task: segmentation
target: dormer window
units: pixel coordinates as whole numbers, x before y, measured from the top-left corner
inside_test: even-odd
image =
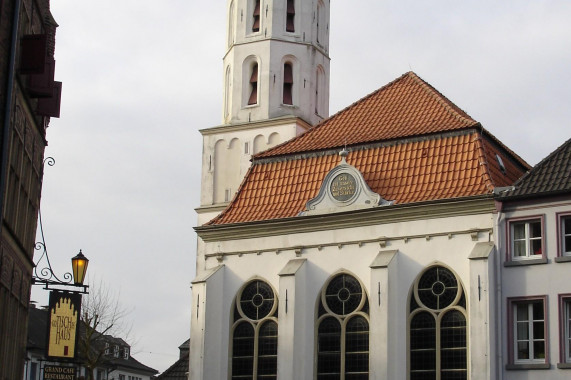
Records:
[[[293,105],[293,71],[291,63],[284,63],[284,70],[283,93],[283,104]]]
[[[295,9],[294,0],[287,0],[287,4],[286,25],[286,31],[289,32],[295,32],[294,20],[295,18]]]
[[[129,360],[129,348],[127,347],[125,347],[123,353],[123,359],[127,360],[128,358]]]
[[[118,358],[119,356],[119,347],[120,346],[116,345],[114,347],[114,357]]]
[[[258,76],[258,63],[254,64],[252,68],[252,72],[250,78],[250,87],[251,89],[249,99],[247,104],[249,105],[253,105],[257,104]]]
[[[255,0],[255,4],[253,13],[253,17],[252,32],[259,32],[260,28],[260,0]]]
[[[109,355],[110,352],[109,347],[109,343],[107,342],[105,342],[105,348],[104,353],[105,355]]]

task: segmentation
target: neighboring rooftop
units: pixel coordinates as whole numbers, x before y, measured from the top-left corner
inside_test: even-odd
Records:
[[[316,196],[327,173],[340,163],[337,153],[346,146],[348,151],[347,163],[356,167],[363,175],[371,190],[386,200],[399,204],[491,194],[494,188],[513,184],[530,167],[521,158],[507,148],[466,113],[413,73],[409,72],[350,106],[298,137],[254,156],[252,165],[237,193],[227,209],[206,225],[213,225],[292,217],[305,210],[306,202]]]
[[[157,380],[188,380],[189,364],[189,357],[190,339],[189,339],[179,346],[180,354],[179,359],[172,365],[160,375],[157,378]]]
[[[548,196],[552,196],[571,193],[571,138],[563,144],[541,161],[526,174],[514,184],[515,188],[502,194],[502,200],[516,199]]]

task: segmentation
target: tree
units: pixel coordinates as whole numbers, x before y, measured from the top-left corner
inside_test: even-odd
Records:
[[[131,331],[131,325],[127,318],[129,312],[120,303],[119,293],[110,290],[103,282],[99,281],[96,286],[90,285],[90,293],[82,299],[82,304],[79,341],[78,343],[79,353],[79,359],[81,363],[87,370],[87,380],[95,380],[94,373],[95,369],[105,364],[105,341],[109,336],[120,337],[127,342]]]

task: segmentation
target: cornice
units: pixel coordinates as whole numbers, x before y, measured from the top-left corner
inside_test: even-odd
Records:
[[[410,204],[386,206],[369,209],[351,211],[329,214],[304,216],[231,224],[198,226],[194,228],[200,238],[206,242],[259,238],[283,235],[351,228],[419,220],[490,213],[495,213],[495,204],[491,194],[480,196],[442,200]]]
[[[197,214],[200,214],[212,212],[220,212],[224,210],[229,204],[229,202],[213,205],[201,206],[194,209]]]
[[[273,118],[273,119],[232,124],[225,124],[199,130],[199,131],[203,136],[212,135],[220,133],[251,130],[267,127],[277,126],[289,123],[294,123],[306,129],[309,129],[313,126],[304,120],[298,117],[292,116],[286,116],[288,117]]]
[[[266,42],[278,42],[287,44],[302,45],[313,48],[320,52],[324,57],[331,61],[329,54],[323,47],[310,41],[293,41],[277,37],[272,37],[268,38],[266,37],[262,38],[258,37],[254,37],[251,40],[242,42],[234,42],[227,50],[223,57],[223,61],[227,57],[234,48],[240,46]]]

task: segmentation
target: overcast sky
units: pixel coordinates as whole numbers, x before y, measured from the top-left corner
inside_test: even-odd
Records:
[[[190,303],[190,283],[194,277],[196,208],[199,204],[201,141],[200,129],[220,125],[222,104],[222,58],[225,47],[226,0],[96,0],[51,0],[52,12],[58,23],[56,53],[56,79],[63,82],[61,119],[52,119],[47,135],[49,144],[45,154],[55,158],[56,165],[45,169],[41,209],[47,246],[56,274],[69,269],[69,259],[81,249],[90,260],[89,273],[120,292],[121,301],[131,312],[136,343],[132,353],[138,360],[162,372],[178,358],[178,346],[189,337]],[[571,2],[567,0],[437,0],[427,1],[395,0],[332,0],[331,5],[330,40],[331,70],[330,115],[412,69],[533,166],[571,136]],[[47,301],[47,292],[35,288],[31,298],[44,305]]]

